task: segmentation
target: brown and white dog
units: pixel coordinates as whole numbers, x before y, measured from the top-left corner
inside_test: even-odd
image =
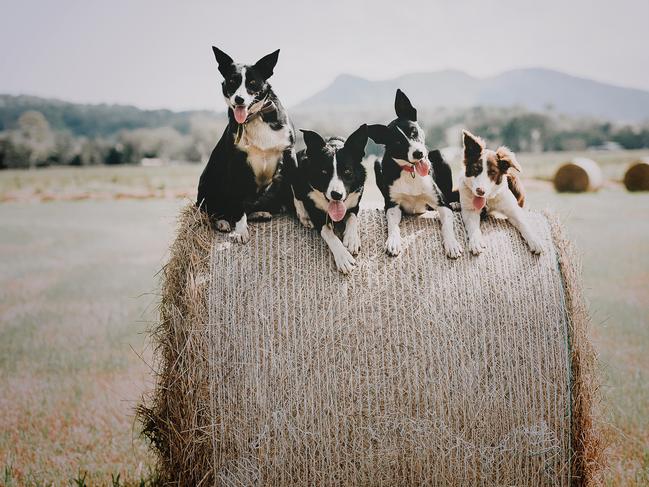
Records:
[[[486,148],[485,141],[464,129],[463,133],[464,155],[464,171],[459,182],[459,193],[462,216],[467,233],[469,250],[474,255],[480,254],[485,246],[480,228],[481,212],[486,209],[487,213],[505,215],[519,231],[533,254],[540,254],[542,250],[541,242],[532,230],[526,220],[527,216],[522,208],[525,200],[524,190],[517,173],[522,171],[513,152],[503,145],[495,151]]]

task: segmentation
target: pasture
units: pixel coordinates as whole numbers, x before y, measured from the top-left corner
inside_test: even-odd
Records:
[[[141,395],[152,387],[152,353],[146,341],[146,329],[156,317],[157,275],[173,235],[176,212],[191,198],[201,168],[197,165],[159,168],[109,167],[0,172],[0,443],[0,485],[65,485],[75,481],[95,485],[147,484],[155,479],[150,455],[134,421],[133,409]],[[583,254],[585,289],[592,318],[592,334],[600,356],[603,425],[608,443],[606,479],[608,485],[645,485],[649,484],[649,303],[649,194],[630,194],[612,182],[597,194],[558,195],[546,181],[529,181],[529,208],[556,210]],[[527,175],[545,179],[552,174],[550,167],[566,158],[546,154],[520,158]],[[604,175],[621,180],[624,165],[638,155],[626,153],[606,156]]]

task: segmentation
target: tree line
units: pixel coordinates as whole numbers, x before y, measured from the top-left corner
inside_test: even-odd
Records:
[[[79,112],[79,104],[45,105],[45,111],[30,109],[18,113],[15,104],[8,111],[2,101],[7,97],[0,97],[0,169],[40,167],[50,165],[81,166],[103,164],[138,164],[145,158],[154,158],[168,161],[205,162],[228,121],[224,116],[206,112],[187,112],[180,114],[164,111],[147,112],[130,107],[116,107],[110,123],[96,121],[106,113],[105,105],[100,110],[88,109],[84,123],[68,125],[61,121],[75,119],[65,112],[74,106],[73,114]],[[468,109],[441,109],[430,113],[422,112],[419,119],[427,134],[427,144],[431,147],[459,146],[460,128],[467,128],[479,134],[492,143],[504,144],[516,151],[540,152],[545,151],[580,150],[607,144],[626,149],[649,148],[649,124],[630,125],[592,119],[569,117],[555,113],[549,109],[541,113],[528,111],[519,107],[507,108],[476,107]],[[327,135],[344,135],[366,120],[356,120],[358,114],[296,114],[294,118],[297,126],[314,128]],[[380,147],[370,143],[369,152],[378,154]],[[135,118],[129,118],[128,113],[136,113]],[[145,113],[155,113],[150,120]]]

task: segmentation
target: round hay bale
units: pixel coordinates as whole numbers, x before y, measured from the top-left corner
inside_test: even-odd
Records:
[[[649,157],[633,162],[626,172],[624,178],[624,184],[628,191],[649,191]]]
[[[547,486],[593,485],[601,448],[591,413],[595,395],[594,355],[587,336],[588,316],[582,299],[576,260],[555,218],[532,212],[531,223],[545,243],[544,254],[534,257],[511,224],[489,218],[482,225],[488,247],[481,256],[449,260],[443,254],[439,221],[423,218],[403,219],[404,252],[395,259],[384,254],[386,232],[383,212],[365,210],[360,215],[363,246],[356,270],[348,277],[336,272],[330,251],[316,232],[305,229],[287,216],[251,227],[251,242],[241,246],[210,230],[206,218],[193,208],[186,208],[164,277],[160,324],[154,332],[159,357],[157,386],[140,411],[145,429],[157,450],[161,480],[177,485],[261,486],[488,485]],[[464,238],[459,216],[456,225],[459,239]]]
[[[596,191],[603,185],[603,178],[601,170],[596,162],[587,158],[576,158],[568,162],[562,164],[556,172],[553,180],[555,188],[558,192],[581,192]]]

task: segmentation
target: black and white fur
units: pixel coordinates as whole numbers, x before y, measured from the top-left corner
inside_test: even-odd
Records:
[[[458,195],[452,191],[452,175],[451,170],[438,151],[428,152],[425,143],[425,134],[417,122],[417,112],[407,97],[401,90],[397,90],[395,100],[395,109],[397,118],[387,125],[372,125],[368,127],[369,137],[379,144],[385,145],[385,152],[383,158],[375,163],[376,182],[384,198],[388,232],[385,248],[388,255],[397,256],[402,249],[399,225],[402,217],[402,212],[409,214],[420,214],[432,209],[438,211],[442,227],[443,244],[446,255],[450,258],[457,258],[462,254],[462,248],[454,234],[454,217],[449,205],[453,200],[457,201]],[[430,169],[427,175],[423,176],[404,170],[427,158],[429,159]]]
[[[278,61],[279,50],[263,57],[253,65],[236,64],[232,58],[217,48],[213,47],[219,70],[223,77],[222,90],[228,109],[229,124],[213,151],[199,181],[197,205],[209,214],[219,231],[228,232],[234,227],[232,235],[237,242],[244,243],[250,240],[247,219],[267,220],[283,206],[290,203],[288,187],[283,182],[283,166],[295,164],[295,133],[287,114],[268,82]],[[248,115],[244,123],[238,123],[234,115],[236,109]]]
[[[325,139],[314,131],[302,130],[307,148],[297,153],[297,167],[291,179],[294,196],[294,207],[298,218],[304,226],[318,230],[332,252],[337,269],[344,274],[351,272],[355,266],[354,255],[358,254],[361,244],[358,220],[358,210],[366,178],[366,171],[362,164],[367,140],[367,125],[362,125],[346,139],[339,137]],[[343,219],[337,223],[333,222],[326,211],[331,201],[342,201],[348,209]],[[334,230],[341,229],[343,236],[342,242]]]

